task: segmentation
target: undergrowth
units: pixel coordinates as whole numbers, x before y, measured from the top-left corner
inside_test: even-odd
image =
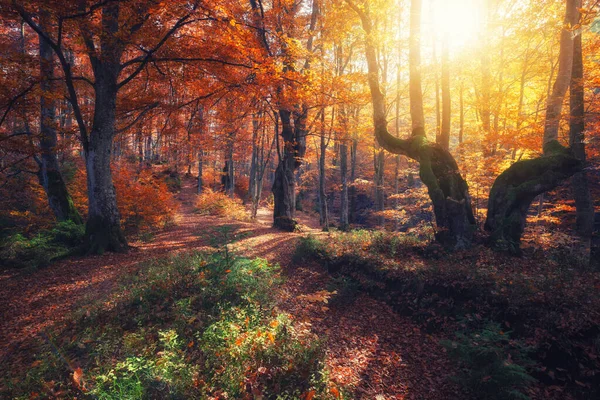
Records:
[[[210,215],[227,218],[240,221],[249,221],[250,217],[249,213],[239,200],[231,198],[224,193],[213,191],[209,188],[206,188],[203,193],[197,196],[195,203],[196,212],[202,215]]]
[[[528,355],[535,349],[526,346],[519,341],[510,339],[510,332],[504,332],[501,328],[500,324],[488,321],[481,330],[465,329],[457,332],[454,340],[441,341],[452,358],[457,361],[462,369],[456,379],[464,386],[469,389],[476,398],[495,400],[512,399],[529,399],[525,391],[535,380],[527,371],[526,367],[532,367],[534,363]]]
[[[142,266],[137,273],[124,278],[115,297],[82,307],[72,318],[68,330],[49,333],[39,346],[37,356],[28,371],[7,371],[3,378],[1,398],[84,397],[106,399],[263,398],[268,399],[333,398],[331,388],[323,361],[324,353],[320,340],[307,332],[297,330],[288,315],[276,311],[272,291],[280,281],[278,267],[260,259],[253,260],[234,257],[230,253],[184,255],[154,261]]]
[[[85,226],[80,224],[76,224],[71,221],[58,222],[52,229],[47,230],[43,230],[33,236],[29,237],[19,233],[14,234],[3,239],[0,245],[0,266],[14,268],[37,268],[45,266],[55,260],[74,253],[82,243],[85,232]]]
[[[572,261],[533,254],[520,258],[499,254],[481,245],[464,252],[448,253],[435,244],[419,243],[417,238],[411,235],[364,231],[332,234],[325,240],[310,235],[301,239],[294,255],[295,263],[314,261],[322,264],[339,281],[337,291],[347,293],[345,303],[356,287],[390,304],[400,314],[410,316],[427,331],[451,334],[460,329],[460,319],[470,316],[512,329],[512,338],[504,336],[492,325],[465,330],[454,342],[457,346],[456,359],[465,371],[471,371],[460,381],[476,393],[479,389],[498,393],[499,398],[519,398],[530,381],[525,375],[530,373],[540,382],[528,391],[563,390],[581,399],[595,398],[600,391],[600,385],[596,377],[600,375],[600,346],[597,346],[600,322],[600,297],[597,290],[600,285],[600,273],[575,268]],[[530,364],[517,362],[512,348],[521,342],[537,347],[536,353],[530,355],[541,367],[532,369]],[[480,363],[486,352],[497,359]],[[493,398],[491,394],[476,398]]]

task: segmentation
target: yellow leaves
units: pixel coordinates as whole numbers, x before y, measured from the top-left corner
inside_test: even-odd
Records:
[[[334,295],[338,293],[335,291],[330,292],[326,290],[322,290],[308,295],[304,295],[298,296],[312,303],[317,303],[319,302],[328,303],[329,299]]]

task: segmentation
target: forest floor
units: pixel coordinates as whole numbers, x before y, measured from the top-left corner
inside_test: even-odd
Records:
[[[439,399],[460,398],[459,389],[450,379],[453,369],[444,350],[438,343],[440,338],[426,333],[410,318],[398,315],[385,303],[362,293],[344,304],[329,304],[325,302],[332,279],[324,268],[316,264],[296,265],[291,260],[299,238],[308,235],[328,235],[315,228],[315,219],[305,214],[299,216],[302,227],[299,232],[285,233],[271,228],[270,210],[261,209],[255,222],[242,222],[201,215],[194,212],[195,181],[185,180],[178,196],[180,206],[173,225],[155,235],[149,242],[137,241],[131,243],[132,248],[128,253],[68,258],[33,272],[4,271],[0,275],[0,307],[2,314],[0,321],[0,365],[28,368],[36,344],[43,340],[45,331],[64,325],[71,313],[91,302],[109,301],[121,276],[134,273],[142,262],[182,252],[200,251],[226,245],[236,253],[248,257],[260,257],[281,265],[285,281],[276,294],[279,309],[290,314],[295,324],[301,325],[325,340],[326,360],[331,380],[353,394],[351,398],[386,399]]]

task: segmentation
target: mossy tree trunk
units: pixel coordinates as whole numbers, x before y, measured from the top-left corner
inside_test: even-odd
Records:
[[[367,10],[357,7],[352,1],[347,0],[348,5],[360,16],[363,28],[367,34],[365,50],[368,68],[368,81],[372,98],[374,127],[376,139],[383,148],[391,153],[404,155],[419,162],[421,179],[428,189],[429,195],[432,201],[438,230],[436,234],[436,239],[448,248],[461,249],[470,246],[475,228],[475,221],[471,207],[471,203],[467,184],[461,175],[456,162],[451,154],[441,146],[426,140],[424,128],[418,127],[414,128],[410,138],[404,139],[395,137],[388,132],[384,98],[379,85],[379,68],[376,55],[376,48],[373,43],[372,30],[372,24]]]
[[[547,145],[546,155],[535,159],[518,161],[506,170],[495,180],[490,193],[488,204],[488,211],[485,228],[491,234],[490,239],[495,247],[516,254],[520,254],[520,240],[525,227],[527,213],[534,198],[543,193],[553,189],[566,179],[582,169],[582,162],[574,157],[570,150],[562,146],[555,140]]]

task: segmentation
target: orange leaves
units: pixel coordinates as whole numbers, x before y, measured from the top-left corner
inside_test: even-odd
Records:
[[[172,218],[175,211],[175,203],[169,191],[165,182],[154,178],[149,170],[144,170],[137,175],[127,166],[123,164],[115,168],[114,181],[117,194],[117,200],[121,217],[121,223],[126,230],[133,230],[158,228],[163,226]]]
[[[197,197],[195,204],[196,209],[200,214],[231,218],[237,220],[245,221],[249,219],[248,212],[238,199],[232,199],[222,192],[215,192],[207,188],[204,192]]]
[[[86,391],[85,384],[83,377],[83,370],[79,367],[73,371],[72,378],[74,385],[80,390],[85,392]]]
[[[314,399],[315,395],[316,395],[316,391],[314,389],[305,393],[303,397],[304,400],[310,400]]]
[[[113,180],[116,192],[119,211],[121,215],[121,224],[126,231],[133,232],[140,230],[161,228],[173,218],[176,208],[176,204],[164,181],[154,176],[150,170],[146,169],[138,173],[133,166],[123,162],[112,167]],[[73,182],[68,186],[76,208],[85,215],[87,211],[87,192],[86,175],[84,167],[80,165],[75,174]]]

